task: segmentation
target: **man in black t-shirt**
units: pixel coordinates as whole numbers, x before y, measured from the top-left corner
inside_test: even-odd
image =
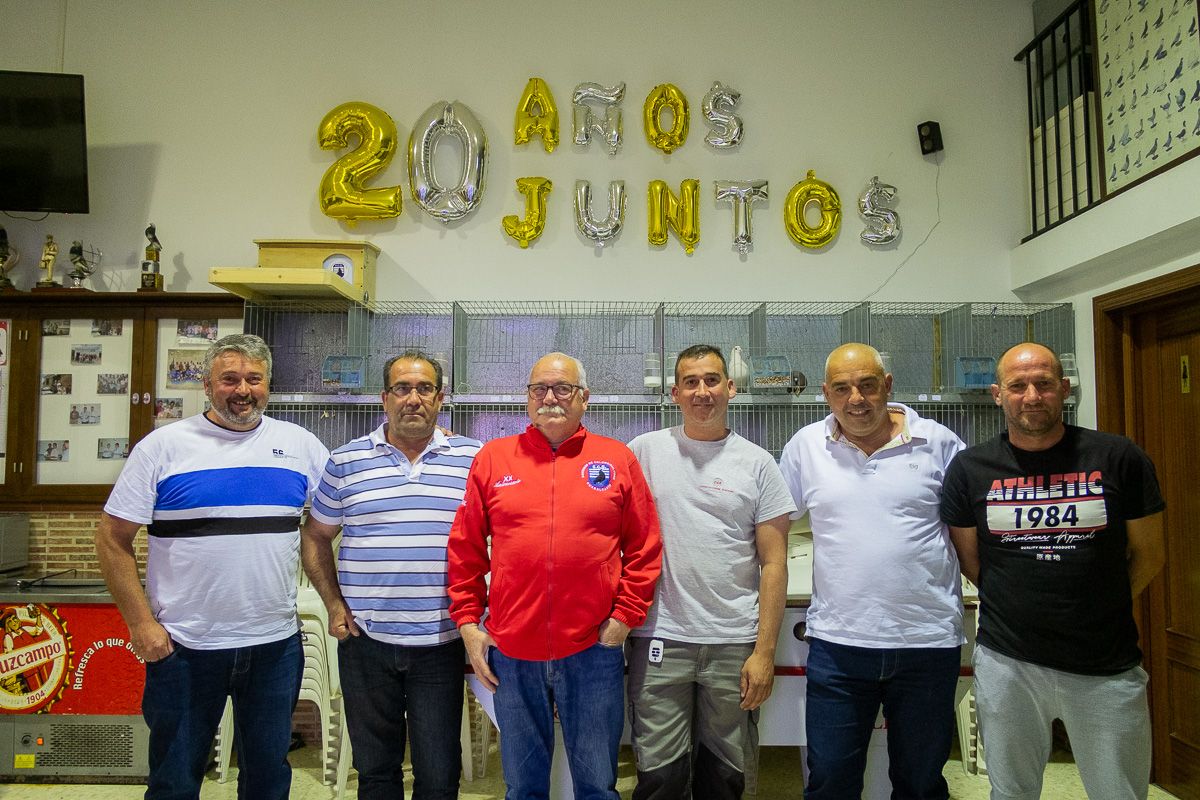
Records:
[[[1070,390],[1057,357],[1042,345],[1024,343],[1001,356],[991,394],[1005,414],[1007,431],[994,440],[963,451],[949,467],[942,494],[941,517],[948,524],[964,575],[978,585],[982,611],[975,653],[975,691],[993,798],[1038,798],[1051,744],[1050,722],[1059,717],[1066,727],[1085,789],[1090,797],[1146,798],[1150,767],[1150,723],[1132,602],[1162,567],[1165,556],[1161,497],[1153,465],[1143,451],[1126,438],[1063,424],[1061,407]]]

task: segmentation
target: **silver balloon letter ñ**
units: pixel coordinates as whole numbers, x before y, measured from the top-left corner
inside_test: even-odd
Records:
[[[597,83],[582,83],[576,86],[572,95],[573,113],[574,144],[587,146],[594,134],[605,142],[611,155],[615,155],[620,147],[622,139],[622,119],[619,105],[625,92],[625,84],[622,82],[612,87],[606,87]],[[603,122],[598,119],[587,104],[589,101],[604,105],[605,115]]]

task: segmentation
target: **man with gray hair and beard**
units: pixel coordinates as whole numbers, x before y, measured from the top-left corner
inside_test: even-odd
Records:
[[[448,549],[450,615],[458,627],[476,677],[494,693],[507,800],[548,797],[556,709],[559,717],[576,797],[582,800],[616,800],[617,753],[624,720],[624,642],[630,630],[644,621],[660,571],[661,543],[655,504],[635,455],[619,441],[591,433],[581,424],[589,396],[583,364],[566,354],[552,353],[535,362],[527,387],[530,426],[523,433],[490,441],[478,453],[469,474],[464,500],[451,530]]]
[[[299,426],[266,417],[272,353],[261,337],[237,334],[221,338],[206,351],[203,386],[212,407],[205,412],[153,431],[135,446],[108,499],[97,530],[97,554],[106,583],[130,631],[132,649],[147,663],[142,712],[150,730],[148,798],[197,798],[227,695],[232,697],[239,768],[239,796],[278,800],[289,795],[292,771],[286,759],[291,739],[291,718],[301,684],[303,660],[296,608],[301,513],[320,479],[329,452],[315,436]],[[133,542],[142,525],[147,527],[149,542],[145,591],[140,583]]]

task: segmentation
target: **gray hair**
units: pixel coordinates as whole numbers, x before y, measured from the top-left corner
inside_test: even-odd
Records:
[[[553,352],[541,357],[535,361],[534,367],[531,367],[529,375],[531,378],[533,369],[540,361],[549,356],[557,356],[572,363],[576,368],[578,375],[578,385],[583,389],[587,389],[588,387],[586,370],[582,362],[577,358],[561,352]]]
[[[261,337],[251,334],[233,334],[221,338],[212,344],[205,353],[205,365],[206,373],[211,374],[214,363],[218,357],[225,353],[232,352],[240,354],[248,360],[264,363],[266,367],[266,378],[270,379],[272,371],[272,356],[270,348]]]

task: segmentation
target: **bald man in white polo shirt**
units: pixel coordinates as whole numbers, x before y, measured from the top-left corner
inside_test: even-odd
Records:
[[[807,666],[806,727],[809,773],[806,800],[838,799],[861,796],[868,743],[881,704],[888,723],[888,749],[894,797],[948,798],[948,787],[941,774],[953,737],[953,702],[963,641],[961,593],[957,558],[938,512],[942,481],[951,460],[965,445],[952,431],[889,399],[892,382],[877,351],[866,344],[850,343],[835,349],[827,360],[823,392],[832,412],[826,419],[801,429],[784,448],[780,466],[799,510],[810,515],[814,546],[813,597],[807,620],[810,649]]]

